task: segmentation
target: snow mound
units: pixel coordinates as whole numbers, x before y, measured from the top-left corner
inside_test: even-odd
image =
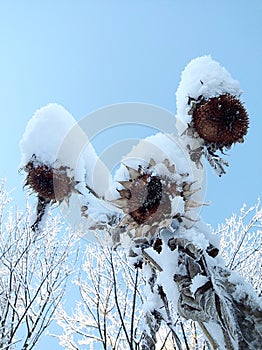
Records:
[[[65,137],[76,122],[72,116],[65,108],[58,104],[54,103],[51,103],[37,110],[33,116],[29,121],[27,125],[21,141],[20,142],[20,146],[22,157],[20,167],[24,167],[31,159],[34,154],[37,160],[45,164],[51,164],[55,162],[59,148]]]
[[[176,136],[169,134],[158,133],[141,140],[138,144],[132,148],[131,152],[126,155],[122,160],[122,163],[120,167],[116,172],[115,176],[115,180],[118,181],[128,180],[129,174],[125,166],[126,165],[135,169],[139,166],[147,166],[152,158],[155,162],[154,171],[153,175],[169,175],[168,169],[164,165],[165,158],[169,161],[170,165],[174,165],[177,174],[184,174],[188,172],[189,176],[188,180],[194,181],[203,179],[203,170],[196,168],[195,164],[191,161],[187,151]]]

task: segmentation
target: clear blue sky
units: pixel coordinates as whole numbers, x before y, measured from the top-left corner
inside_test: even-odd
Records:
[[[233,77],[240,81],[244,100],[250,116],[250,129],[244,145],[239,145],[229,152],[230,167],[227,174],[221,178],[217,178],[209,171],[206,200],[212,202],[211,206],[203,210],[203,217],[214,226],[238,210],[245,201],[249,205],[253,204],[262,193],[261,184],[262,164],[261,160],[262,142],[261,90],[262,74],[262,0],[197,0],[110,0],[81,0],[7,1],[1,0],[0,5],[0,72],[1,148],[0,177],[6,177],[8,181],[8,188],[18,187],[13,196],[21,206],[24,202],[21,186],[23,178],[17,171],[20,159],[19,141],[28,121],[36,109],[50,102],[61,103],[78,120],[97,109],[112,104],[122,102],[141,102],[153,104],[175,112],[175,92],[180,79],[181,71],[192,58],[205,54],[210,54],[230,71]]]

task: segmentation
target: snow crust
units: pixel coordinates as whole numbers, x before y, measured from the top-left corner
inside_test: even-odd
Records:
[[[184,131],[180,129],[189,123],[192,117],[188,113],[191,108],[189,101],[189,97],[195,99],[202,95],[205,98],[209,98],[221,95],[227,93],[231,94],[237,97],[239,97],[241,93],[239,82],[231,77],[230,73],[209,55],[205,55],[191,60],[185,68],[181,75],[181,79],[176,94],[177,118],[176,125],[179,132]]]
[[[85,172],[85,183],[96,192],[98,196],[107,198],[111,200],[109,193],[112,186],[112,176],[109,170],[96,153],[91,143],[89,141],[85,147],[80,157],[83,161]]]

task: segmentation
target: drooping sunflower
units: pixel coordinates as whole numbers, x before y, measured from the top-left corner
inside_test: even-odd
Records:
[[[220,176],[226,173],[225,168],[230,164],[219,155],[219,150],[222,154],[235,144],[244,142],[244,138],[247,133],[249,124],[249,118],[244,104],[240,101],[241,95],[240,85],[220,63],[212,59],[211,55],[206,55],[194,59],[189,62],[181,74],[181,80],[176,92],[177,118],[176,126],[178,131],[182,138],[191,159],[199,168],[201,168],[203,156],[207,159],[216,174]]]
[[[69,167],[63,166],[56,167],[51,165],[44,164],[41,162],[33,155],[31,159],[23,169],[24,169],[27,174],[24,187],[29,187],[33,192],[37,194],[38,202],[36,210],[36,219],[32,226],[33,231],[37,229],[45,213],[46,209],[49,204],[60,203],[65,200],[67,203],[70,197],[73,192],[79,192],[75,187],[78,182],[73,179],[75,178],[69,176],[70,171]]]
[[[26,166],[24,169],[27,173],[27,176],[25,182],[25,186],[29,187],[36,193],[41,197],[51,201],[53,203],[57,202],[60,203],[64,200],[68,200],[70,196],[75,190],[75,186],[77,183],[73,177],[69,177],[68,172],[69,168],[65,166],[56,167],[38,162],[33,158]]]
[[[190,197],[197,191],[192,189],[193,182],[187,180],[189,174],[180,174],[176,173],[175,166],[170,164],[166,158],[163,162],[167,170],[164,175],[155,172],[154,167],[156,163],[151,159],[147,167],[138,166],[137,169],[126,166],[129,174],[129,179],[124,181],[118,181],[122,188],[118,190],[120,197],[112,202],[124,211],[125,215],[119,225],[126,226],[127,231],[132,232],[132,236],[137,237],[153,237],[162,227],[169,227],[173,219],[177,219],[182,223],[183,217],[187,217],[187,213],[194,207],[202,205],[194,201]]]
[[[190,142],[187,147],[191,160],[198,165],[201,164],[202,155],[204,155],[212,167],[219,176],[226,173],[225,167],[229,165],[227,161],[220,157],[216,152],[218,150],[223,153],[230,148],[233,144],[244,142],[244,137],[247,133],[249,125],[249,121],[248,114],[244,106],[238,98],[228,93],[213,97],[205,98],[201,95],[196,99],[189,97],[188,102],[191,108],[188,113],[192,117],[184,134],[189,136],[192,140],[197,140],[196,144]]]

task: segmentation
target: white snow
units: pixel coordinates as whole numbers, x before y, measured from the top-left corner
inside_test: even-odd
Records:
[[[242,277],[235,272],[231,272],[230,276],[229,276],[228,280],[236,286],[236,288],[233,294],[233,296],[237,301],[242,302],[244,301],[245,303],[250,305],[252,307],[256,307],[256,305],[260,305],[261,311],[262,309],[262,300],[255,292],[251,284],[249,283]]]
[[[121,165],[117,171],[114,178],[115,182],[112,187],[111,191],[114,197],[118,199],[119,195],[115,188],[119,189],[123,187],[117,182],[120,181],[129,180],[129,173],[124,165],[126,165],[137,170],[139,166],[147,166],[152,158],[155,161],[156,165],[151,168],[152,174],[155,175],[165,176],[177,180],[180,184],[184,181],[195,182],[192,186],[192,189],[200,189],[196,193],[192,195],[192,199],[196,201],[203,202],[203,197],[205,193],[205,172],[203,168],[197,168],[195,164],[190,159],[188,153],[180,142],[179,138],[174,135],[170,134],[157,133],[156,135],[150,136],[140,141],[137,145],[132,148],[131,152],[124,157]],[[166,159],[169,161],[170,166],[174,165],[176,170],[174,175],[170,172],[164,163]],[[173,206],[173,210],[180,208],[181,210],[181,203],[174,201]],[[192,212],[193,217],[197,217],[200,210],[200,208],[195,208]],[[185,177],[181,176],[181,174],[188,174],[189,176]]]
[[[216,322],[215,321],[213,322],[211,321],[207,323],[203,323],[209,333],[214,339],[219,347],[218,350],[228,350],[225,343],[223,332],[220,325]],[[209,340],[204,332],[203,334],[208,342]],[[237,350],[237,348],[234,348],[234,350]]]
[[[80,159],[82,158],[84,163],[85,173],[85,183],[91,188],[101,197],[110,197],[108,194],[112,185],[112,177],[110,171],[98,156],[95,151],[91,143],[89,141],[85,147],[81,155]]]
[[[192,165],[187,152],[181,146],[178,138],[171,134],[158,133],[142,140],[123,158],[122,163],[127,165],[135,169],[140,165],[144,166],[148,164],[151,158],[156,162],[156,166],[153,168],[157,174],[157,170],[161,171],[161,175],[168,175],[169,172],[161,164],[165,159],[169,159],[170,165],[175,165],[176,171],[178,173],[185,173],[187,172],[192,173]],[[128,173],[124,166],[121,166],[119,170],[116,172],[115,179],[128,179]]]
[[[70,113],[63,107],[55,103],[51,103],[39,109],[38,109],[28,123],[20,143],[20,147],[22,155],[22,158],[20,166],[23,167],[28,163],[33,155],[34,154],[39,161],[45,164],[51,164],[56,161],[57,153],[61,144],[66,136],[75,124],[76,122]]]
[[[209,239],[206,237],[204,232],[200,231],[194,226],[190,228],[185,230],[182,229],[181,232],[181,237],[182,237],[193,243],[196,247],[204,251],[208,246],[209,244]]]
[[[162,252],[160,253],[159,264],[162,268],[164,270],[160,272],[157,278],[157,284],[162,285],[168,300],[172,302],[174,308],[177,312],[177,307],[179,296],[179,292],[176,284],[173,278],[174,274],[179,273],[177,261],[178,261],[178,254],[177,250],[171,251],[164,243],[162,247]]]
[[[159,295],[157,291],[155,289],[153,294],[152,292],[149,283],[146,283],[144,290],[145,295],[147,296],[144,304],[143,305],[143,310],[144,314],[145,314],[152,311],[157,309],[162,306],[162,303]],[[145,281],[149,281],[152,276],[152,271],[151,267],[147,264],[144,264],[143,269],[143,274]],[[155,283],[154,288],[158,285]]]
[[[108,174],[105,167],[101,163],[92,145],[88,140],[86,135],[74,118],[63,106],[55,103],[51,103],[36,111],[32,118],[29,121],[27,125],[21,141],[20,146],[22,157],[20,167],[24,167],[32,158],[33,154],[38,162],[56,167],[62,166],[66,166],[73,170],[75,179],[79,181],[86,181],[90,186],[94,183],[94,179],[98,178],[97,173],[100,174],[100,178],[104,176],[106,177],[105,181],[106,185],[102,188],[108,188],[107,178]]]
[[[28,123],[20,143],[21,155],[22,156],[20,166],[22,168],[29,162],[34,154],[37,161],[47,165],[57,166],[64,165],[76,171],[75,178],[80,181],[84,179],[89,186],[96,184],[96,190],[108,188],[110,179],[109,172],[97,155],[92,145],[88,140],[86,135],[74,118],[63,106],[55,103],[50,103],[36,111]],[[103,187],[102,180],[106,184]]]
[[[190,287],[191,293],[194,295],[199,288],[206,284],[209,280],[206,276],[199,274],[198,274],[192,279],[192,283]]]
[[[206,247],[206,243],[208,242],[212,244],[215,247],[219,248],[220,238],[218,235],[214,234],[210,226],[200,219],[194,224],[194,230],[195,230],[192,235],[193,235],[193,242],[195,239],[195,243],[198,245],[197,241],[198,242],[201,241],[202,234],[204,238],[204,243],[202,242],[203,247]],[[201,234],[196,234],[196,232],[200,233]]]
[[[177,196],[173,198],[171,204],[171,209],[172,213],[180,213],[180,215],[184,214],[184,201],[182,197],[181,196]]]
[[[190,61],[182,73],[180,83],[176,92],[176,96],[177,118],[176,125],[179,132],[183,132],[182,128],[186,126],[191,121],[191,117],[188,113],[191,107],[188,103],[188,97],[195,99],[202,95],[205,98],[209,98],[228,93],[233,95],[239,97],[241,93],[239,82],[233,79],[227,70],[223,67],[209,55],[206,56],[198,57]]]

